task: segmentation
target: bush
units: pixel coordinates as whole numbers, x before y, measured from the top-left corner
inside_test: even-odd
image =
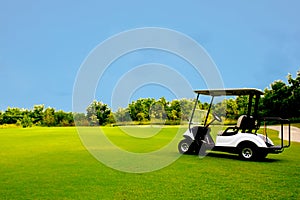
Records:
[[[17,125],[19,125],[23,127],[24,128],[28,127],[32,127],[33,123],[31,118],[27,115],[24,115],[23,118],[18,120],[16,124]]]

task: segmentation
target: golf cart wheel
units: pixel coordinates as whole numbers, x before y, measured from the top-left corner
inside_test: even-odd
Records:
[[[252,160],[256,159],[257,155],[257,151],[255,146],[253,145],[242,145],[240,148],[239,155],[241,159],[246,160]]]
[[[184,154],[189,154],[193,152],[192,141],[187,139],[183,139],[185,140],[180,141],[178,145],[178,149],[179,153]]]
[[[261,152],[261,153],[257,155],[258,159],[259,160],[263,160],[267,157],[268,153],[264,152]]]

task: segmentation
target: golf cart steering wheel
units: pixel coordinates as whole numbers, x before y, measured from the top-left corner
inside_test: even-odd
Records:
[[[221,122],[222,122],[221,116],[220,118],[216,113],[212,113],[213,116],[216,121]]]

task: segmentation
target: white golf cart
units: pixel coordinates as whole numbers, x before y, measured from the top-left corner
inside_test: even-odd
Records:
[[[290,147],[290,124],[288,120],[277,117],[266,117],[259,121],[258,118],[258,105],[260,97],[263,93],[261,90],[255,89],[244,88],[242,89],[196,90],[197,96],[188,129],[183,135],[184,139],[179,142],[178,149],[180,153],[205,155],[207,150],[227,152],[237,154],[244,160],[253,160],[265,158],[269,153],[273,153],[277,154],[283,152],[284,148]],[[216,141],[214,141],[211,135],[211,128],[209,127],[215,120],[220,122],[223,120],[215,113],[210,114],[213,116],[212,120],[208,123],[209,117],[215,96],[216,98],[221,96],[248,96],[248,104],[247,113],[238,118],[236,126],[228,127],[225,131],[220,131],[216,137]],[[261,121],[268,121],[271,120],[277,120],[281,125],[281,145],[275,145],[267,135],[257,133]],[[200,95],[207,95],[211,96],[211,101],[205,117],[203,125],[194,126],[193,119]],[[284,144],[283,131],[284,123],[288,125],[288,144]]]

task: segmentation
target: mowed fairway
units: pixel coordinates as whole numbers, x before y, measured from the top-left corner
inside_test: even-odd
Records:
[[[183,155],[174,163],[160,170],[148,173],[136,174],[121,172],[107,167],[91,156],[81,143],[75,127],[69,128],[20,128],[0,129],[0,199],[206,199],[210,198],[217,199],[300,199],[300,143],[294,143],[280,155],[269,155],[264,162],[247,162],[238,160],[236,155],[211,153],[202,159],[192,155]],[[152,151],[166,144],[166,139],[171,138],[177,131],[177,127],[167,127],[154,137],[150,143],[143,139],[142,148],[137,139],[131,139],[117,128],[106,128],[106,133],[111,134],[115,143],[125,149],[138,152],[140,148],[143,152]],[[150,127],[135,127],[140,131],[145,131]],[[92,132],[98,128],[87,128]],[[176,148],[173,153],[178,153]]]

